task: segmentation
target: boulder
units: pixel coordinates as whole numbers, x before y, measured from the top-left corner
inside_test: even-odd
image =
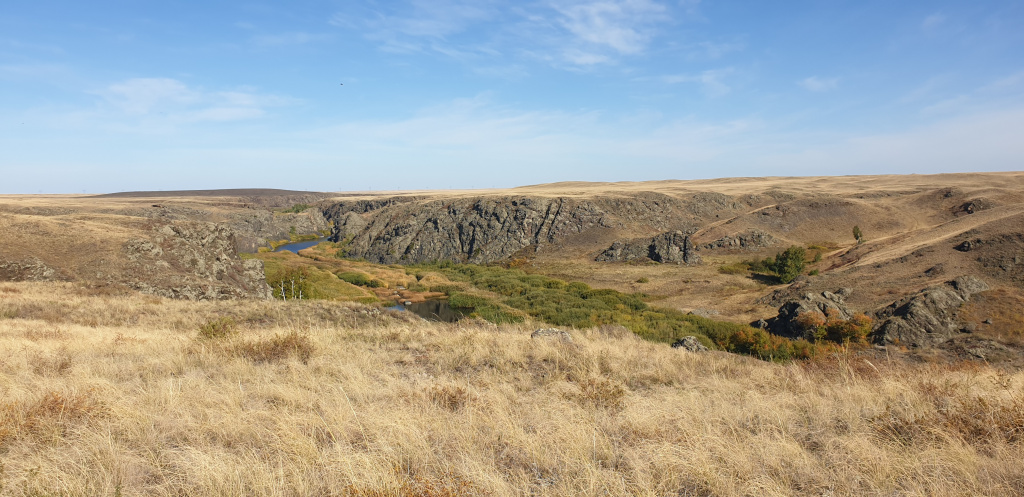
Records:
[[[755,229],[751,229],[746,232],[724,237],[699,246],[697,250],[715,250],[719,249],[734,250],[757,250],[763,248],[770,247],[778,244],[778,240],[769,234],[760,230]]]
[[[798,299],[787,301],[780,306],[776,317],[771,319],[764,325],[759,322],[751,325],[757,327],[765,326],[774,334],[794,338],[811,338],[801,323],[810,316],[815,320],[823,321],[830,317],[846,320],[851,319],[855,313],[845,305],[845,298],[851,294],[852,290],[848,288],[843,288],[833,292],[826,291],[819,293],[806,293]]]
[[[873,333],[874,339],[878,344],[898,344],[913,347],[930,347],[946,341],[964,332],[970,332],[959,323],[958,312],[962,305],[968,301],[972,295],[990,289],[985,282],[973,276],[962,276],[943,284],[926,288],[915,294],[897,301],[875,312],[876,327]]]
[[[531,339],[542,339],[564,341],[562,342],[572,343],[572,338],[568,332],[554,328],[547,328],[545,329],[538,329],[531,333]]]
[[[680,348],[692,352],[705,352],[710,350],[705,346],[694,336],[686,336],[670,345],[674,348]]]
[[[688,234],[678,230],[662,233],[650,239],[639,239],[626,242],[616,241],[607,249],[596,257],[596,261],[613,261],[618,262],[647,259],[659,263],[700,264],[700,258],[696,253],[693,245]]]

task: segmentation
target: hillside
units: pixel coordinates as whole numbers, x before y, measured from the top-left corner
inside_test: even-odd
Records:
[[[719,352],[696,354],[641,340],[614,326],[571,332],[571,342],[530,337],[530,326],[429,323],[348,303],[321,301],[191,301],[83,288],[73,283],[0,283],[0,495],[326,495],[351,496],[680,495],[721,496],[766,495],[1022,495],[1024,463],[1020,444],[1024,415],[1024,373],[1003,371],[980,363],[916,365],[846,355],[781,365]]]
[[[817,178],[750,178],[632,183],[565,183],[496,190],[445,192],[322,193],[251,190],[84,196],[58,195],[0,196],[0,423],[0,495],[269,495],[410,496],[626,495],[687,496],[1024,495],[1024,172],[991,174]],[[441,297],[471,316],[454,323],[431,322],[386,306]],[[800,248],[806,266],[792,283],[781,284],[763,263],[790,247]],[[294,252],[270,252],[270,247],[329,233],[335,240]],[[796,315],[822,318],[805,329]]]

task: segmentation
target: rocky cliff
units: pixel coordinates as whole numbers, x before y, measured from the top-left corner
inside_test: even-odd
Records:
[[[617,241],[599,255],[595,260],[600,261],[619,261],[648,260],[663,263],[699,264],[701,260],[697,254],[688,234],[678,231],[673,231],[660,234],[650,239],[634,240],[625,242]]]
[[[517,197],[507,198],[458,199],[450,201],[436,200],[423,203],[397,201],[381,203],[379,207],[362,203],[336,205],[326,211],[327,217],[335,222],[334,240],[343,243],[350,255],[385,264],[400,262],[408,263],[443,260],[483,263],[507,258],[528,247],[536,248],[564,237],[606,225],[607,212],[593,202],[562,198]],[[374,214],[366,217],[353,216],[361,210]]]
[[[324,217],[334,224],[333,240],[343,244],[348,255],[382,263],[412,263],[438,260],[483,263],[506,259],[520,253],[537,252],[575,236],[578,243],[580,235],[595,235],[588,240],[621,233],[663,233],[647,239],[625,238],[616,246],[628,256],[637,255],[665,262],[697,262],[696,258],[685,234],[715,219],[734,215],[751,204],[720,194],[699,193],[687,196],[673,196],[651,192],[638,192],[628,197],[613,195],[585,198],[566,196],[510,195],[445,199],[405,197],[335,202],[323,206]],[[612,255],[607,260],[621,260]],[[597,245],[593,254],[603,248]]]
[[[141,291],[167,297],[195,300],[215,300],[231,298],[271,298],[271,291],[265,280],[262,261],[252,259],[241,259],[237,253],[235,235],[228,227],[213,223],[186,221],[177,221],[157,227],[149,237],[129,239],[123,246],[123,252],[128,260],[121,283]]]

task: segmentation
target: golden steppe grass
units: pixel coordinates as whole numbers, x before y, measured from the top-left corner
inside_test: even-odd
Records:
[[[531,326],[426,323],[352,304],[321,302],[185,302],[56,283],[0,283],[0,495],[350,495],[354,496],[451,495],[642,495],[646,496],[755,495],[1011,495],[1024,493],[1024,375],[975,364],[937,365],[866,360],[852,355],[810,363],[772,364],[717,352],[696,354],[642,341],[615,328],[572,331],[573,343],[530,339]]]

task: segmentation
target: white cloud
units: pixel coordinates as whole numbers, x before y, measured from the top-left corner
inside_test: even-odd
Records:
[[[339,27],[354,29],[366,28],[371,39],[385,40],[401,35],[412,37],[443,38],[463,31],[474,24],[494,17],[498,11],[491,0],[410,0],[407,5],[395,10],[400,13],[373,11],[360,16],[345,12],[335,14],[329,23]]]
[[[670,75],[661,77],[662,81],[669,84],[690,83],[699,83],[702,87],[703,91],[709,96],[716,97],[725,95],[729,93],[732,89],[722,80],[734,71],[731,67],[726,69],[707,70],[697,74],[690,75],[686,74],[674,75]]]
[[[110,85],[97,93],[114,109],[125,116],[139,118],[158,117],[164,121],[169,122],[228,121],[258,118],[266,113],[266,108],[285,105],[294,101],[288,98],[259,93],[251,89],[245,88],[228,91],[209,91],[199,88],[191,88],[181,81],[170,78],[134,78]]]
[[[562,54],[564,60],[579,66],[588,66],[598,64],[606,63],[610,62],[610,58],[600,54],[586,52],[578,49],[565,49]]]
[[[555,2],[550,6],[562,15],[558,22],[579,40],[591,44],[608,47],[621,54],[635,54],[643,51],[653,36],[653,26],[656,22],[667,20],[667,7],[649,0],[601,0],[580,2]]]
[[[836,89],[838,87],[839,79],[837,78],[824,78],[816,76],[812,76],[804,79],[798,82],[798,85],[809,91],[816,92],[824,92]]]
[[[197,102],[200,98],[198,94],[179,81],[168,78],[135,78],[111,85],[101,93],[108,101],[128,114],[146,114],[157,108],[168,106],[177,106],[186,105]]]
[[[436,53],[469,62],[519,55],[566,69],[613,63],[617,57],[634,56],[644,53],[657,34],[659,25],[672,20],[673,9],[655,0],[541,0],[535,3],[504,5],[494,0],[409,0],[398,6],[389,6],[370,11],[337,13],[330,21],[332,25],[361,32],[365,38],[378,43],[380,50],[393,53]],[[695,7],[696,2],[684,2],[673,8],[682,16]],[[731,47],[707,46],[702,49],[717,54]],[[474,40],[467,42],[465,35],[472,32]]]

